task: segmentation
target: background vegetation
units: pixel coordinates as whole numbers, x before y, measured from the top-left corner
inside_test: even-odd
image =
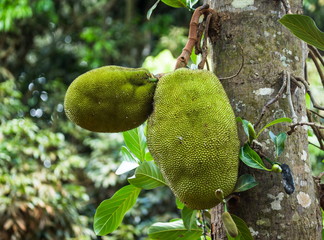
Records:
[[[0,162],[0,239],[85,239],[107,239],[95,236],[92,229],[93,217],[96,208],[102,200],[109,198],[117,189],[126,184],[127,175],[118,176],[114,173],[121,161],[120,149],[123,143],[121,134],[97,134],[82,129],[68,121],[64,113],[63,104],[65,91],[74,78],[90,69],[105,65],[116,65],[132,67],[139,67],[143,65],[156,73],[172,70],[174,57],[179,55],[186,40],[187,28],[191,13],[186,9],[173,9],[160,3],[148,22],[146,18],[147,10],[156,2],[152,0],[91,0],[1,0],[0,6]],[[173,197],[167,188],[159,188],[155,190],[143,192],[135,207],[126,217],[122,226],[108,238],[112,239],[145,239],[145,229],[155,221],[165,221],[178,216]],[[305,4],[306,13],[311,16],[323,31],[324,20],[324,1],[308,0]],[[314,147],[310,147],[314,174],[324,170],[322,161],[324,154]],[[319,81],[311,66],[310,81]],[[315,83],[315,91],[322,95]]]

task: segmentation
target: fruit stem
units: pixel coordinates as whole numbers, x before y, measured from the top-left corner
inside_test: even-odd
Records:
[[[205,4],[195,10],[192,16],[189,27],[189,31],[188,40],[181,54],[177,59],[176,66],[175,64],[175,69],[186,67],[187,64],[194,46],[198,40],[197,35],[197,30],[199,22],[199,19],[201,15],[208,13],[208,14],[212,12],[212,9],[210,9],[208,4]]]

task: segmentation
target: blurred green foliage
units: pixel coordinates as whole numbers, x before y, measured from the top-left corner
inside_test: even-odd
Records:
[[[92,230],[94,212],[101,201],[112,196],[114,192],[126,183],[130,175],[125,174],[117,177],[114,173],[121,161],[119,151],[123,143],[121,134],[98,134],[89,132],[78,127],[66,119],[63,107],[65,91],[74,78],[92,68],[107,65],[116,65],[132,67],[140,67],[145,60],[145,66],[157,72],[172,69],[174,57],[178,56],[186,41],[187,29],[191,13],[186,9],[172,9],[161,3],[155,10],[149,22],[146,18],[146,12],[156,2],[152,0],[90,0],[0,0],[0,163],[0,240],[15,239],[35,240],[42,239],[73,239],[77,240],[100,239],[145,239],[147,227],[158,221],[167,221],[176,216],[173,196],[168,188],[161,187],[156,190],[142,192],[135,206],[126,216],[122,225],[114,233],[102,238],[96,237]],[[323,14],[317,14],[323,7],[323,1],[310,0],[305,2],[305,7],[316,21],[319,27],[323,29]],[[310,6],[306,4],[316,4],[315,8]]]
[[[85,166],[85,159],[79,158],[76,154],[72,152],[72,148],[66,148],[67,143],[62,133],[53,133],[48,130],[41,130],[29,119],[14,119],[1,125],[2,139],[0,143],[1,161],[0,179],[1,189],[1,218],[0,223],[4,231],[0,232],[1,239],[12,239],[13,235],[17,239],[53,239],[58,238],[65,239],[77,232],[81,234],[85,234],[90,231],[86,226],[89,219],[79,212],[87,204],[89,197],[84,186],[78,184],[74,171],[77,171]]]
[[[317,138],[312,129],[310,127],[308,128],[309,142],[313,144],[309,144],[309,153],[310,161],[312,166],[313,174],[317,176],[324,171],[324,151],[314,146],[320,146]],[[315,98],[320,106],[324,106],[323,87],[321,82],[320,77],[312,60],[308,59],[307,62],[308,76],[308,80],[310,83],[312,94]],[[306,96],[306,102],[307,108],[312,109],[313,111],[321,113],[322,112],[314,108],[311,103],[311,100],[308,94]],[[324,124],[324,120],[315,115],[314,114],[314,119],[323,125]]]
[[[303,1],[304,9],[304,14],[310,16],[316,23],[316,24],[321,31],[324,31],[324,13],[323,15],[324,9],[324,1],[322,0],[305,0]]]

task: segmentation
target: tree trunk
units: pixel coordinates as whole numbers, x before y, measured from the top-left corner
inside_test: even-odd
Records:
[[[245,64],[241,73],[233,79],[222,81],[236,115],[253,123],[257,121],[265,103],[275,97],[282,85],[282,71],[285,70],[295,76],[304,76],[304,68],[307,51],[305,44],[296,38],[277,21],[286,13],[280,1],[270,0],[225,0],[211,1],[204,1],[219,13],[221,26],[217,39],[212,44],[212,69],[220,78],[232,75],[241,67],[241,54],[240,45],[243,49]],[[260,184],[254,188],[240,194],[236,204],[230,206],[230,211],[245,220],[250,229],[254,239],[317,240],[321,239],[321,213],[316,188],[311,173],[308,152],[307,130],[303,127],[299,127],[287,140],[285,150],[277,161],[288,164],[292,171],[295,183],[295,192],[290,195],[286,194],[283,188],[281,174],[252,169],[240,164],[240,174],[251,173]],[[282,117],[293,117],[287,95],[282,98],[268,109],[257,130],[272,120]],[[299,121],[307,121],[304,89],[297,88],[292,94],[293,105]],[[267,130],[257,140],[262,144],[262,148],[267,156],[274,160],[273,148]],[[212,212],[212,225],[213,239],[224,239],[220,223],[214,222],[220,217],[216,214],[220,210],[216,208]],[[292,13],[300,12],[302,7],[302,1],[290,0]],[[278,124],[270,128],[275,134],[289,130],[286,124]],[[246,139],[241,128],[240,136],[243,144]]]

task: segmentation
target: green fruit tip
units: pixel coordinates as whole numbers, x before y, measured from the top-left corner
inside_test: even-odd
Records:
[[[234,238],[238,236],[238,229],[235,222],[234,221],[230,213],[228,212],[224,212],[221,217],[226,231],[228,234],[229,235]]]
[[[272,171],[277,173],[281,173],[282,171],[282,169],[279,164],[273,164],[271,170]]]
[[[223,193],[222,189],[217,189],[215,192],[216,199],[220,201],[221,202],[225,201],[224,197],[224,193]]]

